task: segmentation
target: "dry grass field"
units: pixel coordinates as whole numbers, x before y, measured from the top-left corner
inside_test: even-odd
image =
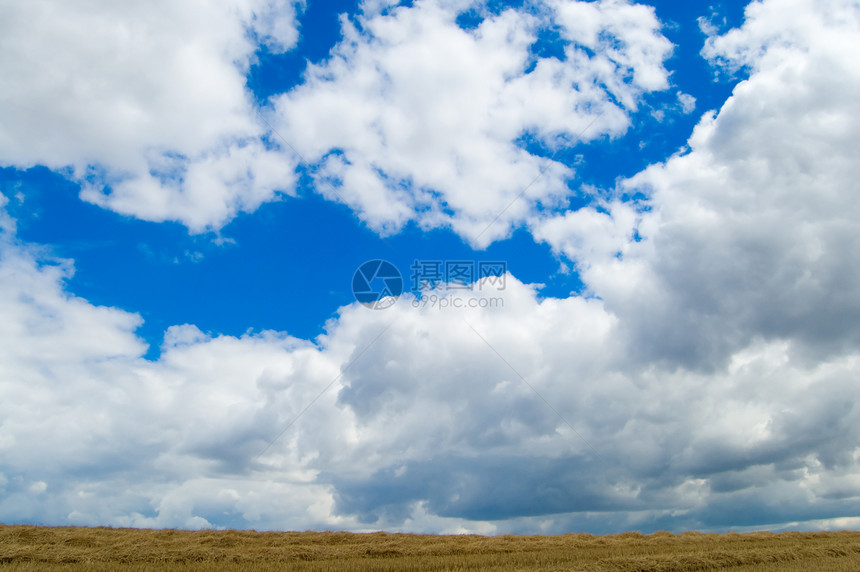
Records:
[[[335,532],[313,533],[266,533],[246,531],[191,531],[93,528],[66,528],[0,525],[0,569],[7,571],[88,569],[93,570],[290,570],[323,572],[345,570],[370,571],[465,571],[469,570],[516,571],[542,570],[647,571],[728,570],[740,572],[789,571],[860,571],[860,532],[717,534],[686,533],[679,535],[661,532],[650,535],[631,533],[609,536],[574,534],[558,536],[440,536],[379,533],[357,534]]]

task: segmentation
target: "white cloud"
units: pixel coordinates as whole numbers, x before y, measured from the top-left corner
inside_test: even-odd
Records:
[[[196,232],[224,224],[239,211],[255,209],[277,191],[292,191],[294,162],[285,155],[266,149],[259,138],[266,132],[255,117],[251,99],[245,87],[245,75],[259,40],[278,52],[295,45],[298,35],[292,1],[233,0],[221,3],[156,1],[138,5],[101,1],[73,5],[62,1],[5,2],[0,27],[0,73],[5,78],[0,87],[0,164],[24,168],[38,164],[66,172],[72,179],[85,183],[84,198],[117,211],[149,220],[178,220]]]
[[[502,308],[490,311],[417,309],[402,303],[382,312],[348,305],[317,341],[298,340],[276,332],[213,337],[188,324],[167,331],[160,360],[142,360],[144,348],[134,334],[140,317],[68,296],[62,286],[72,264],[48,265],[39,249],[18,243],[11,217],[0,213],[0,477],[2,520],[145,526],[385,529],[480,532],[651,529],[723,529],[731,527],[827,528],[847,523],[860,509],[860,411],[856,404],[860,278],[854,263],[858,249],[857,142],[860,81],[850,56],[857,50],[856,18],[833,23],[813,0],[798,4],[782,35],[758,21],[782,5],[767,1],[727,43],[713,40],[707,53],[733,64],[759,52],[750,74],[716,115],[705,115],[690,141],[690,152],[649,168],[621,186],[649,192],[648,207],[616,200],[533,224],[535,234],[578,263],[590,297],[540,298],[534,289],[509,275]],[[555,415],[519,374],[565,419]]]
[[[317,176],[335,184],[337,195],[318,181],[320,191],[333,200],[345,200],[374,229],[391,233],[413,218],[424,227],[449,226],[469,240],[483,246],[509,232],[511,226],[523,221],[538,202],[556,206],[570,194],[565,182],[574,173],[561,163],[527,152],[516,141],[527,136],[554,151],[573,145],[578,134],[586,141],[622,134],[629,125],[628,113],[634,110],[644,93],[669,87],[663,61],[672,51],[651,8],[614,1],[587,2],[556,1],[539,5],[537,11],[507,9],[497,15],[487,13],[476,29],[460,29],[456,18],[473,4],[431,0],[381,13],[368,8],[354,21],[343,18],[344,38],[327,61],[309,68],[303,85],[274,99],[273,122],[303,157],[318,167]],[[553,57],[535,57],[530,50],[540,31],[557,25],[565,43],[563,61]],[[487,228],[501,212],[500,221]],[[511,202],[524,191],[523,200]]]
[[[558,531],[576,527],[599,531],[626,528],[720,528],[737,503],[756,508],[762,524],[800,520],[808,505],[835,519],[856,508],[857,412],[849,406],[860,356],[852,353],[809,364],[796,360],[791,342],[757,342],[733,354],[728,368],[708,374],[629,362],[623,315],[612,315],[599,299],[538,299],[535,290],[508,275],[503,307],[495,310],[414,308],[407,298],[386,311],[371,311],[357,304],[343,308],[324,336],[312,343],[270,331],[238,338],[208,336],[191,324],[168,329],[159,361],[141,360],[144,349],[132,333],[140,320],[133,314],[92,305],[62,293],[62,273],[38,263],[38,252],[5,239],[0,260],[0,294],[6,319],[0,325],[0,455],[5,493],[0,508],[4,520],[117,526],[390,529],[417,531]],[[487,295],[457,291],[458,296]]]
[[[605,300],[610,311],[624,316],[633,347],[650,359],[660,356],[695,367],[719,367],[732,353],[757,338],[795,340],[812,359],[855,346],[860,337],[860,274],[850,260],[860,248],[860,202],[854,192],[860,168],[851,150],[859,147],[860,74],[850,54],[860,48],[857,4],[794,2],[791,11],[778,1],[751,4],[744,27],[708,41],[704,53],[716,63],[732,67],[749,66],[753,75],[739,84],[718,114],[705,114],[689,142],[690,152],[653,166],[622,184],[620,191],[648,193],[648,210],[632,218],[630,204],[614,203],[603,214],[592,207],[535,225],[535,234],[578,262],[588,286]],[[631,241],[633,223],[641,241]]]
[[[527,151],[516,142],[525,136],[554,152],[574,144],[580,132],[584,141],[623,134],[644,93],[669,87],[663,61],[672,51],[651,8],[611,0],[594,3],[559,0],[485,17],[477,29],[466,31],[456,24],[457,15],[469,10],[487,11],[481,2],[431,1],[405,8],[369,2],[354,22],[344,17],[344,37],[328,61],[310,67],[304,85],[275,99],[273,121],[290,144],[317,167],[318,187],[330,200],[345,200],[373,229],[391,233],[413,218],[426,227],[450,227],[481,246],[506,234],[537,205],[563,205],[572,171],[562,163]],[[244,79],[260,44],[277,53],[297,44],[296,2],[285,0],[233,0],[222,4],[153,2],[136,8],[102,1],[74,7],[55,1],[9,4],[0,27],[0,70],[7,79],[0,91],[0,164],[24,168],[41,163],[82,184],[82,198],[121,213],[152,221],[178,220],[195,233],[222,227],[240,212],[251,212],[280,193],[294,193],[298,158],[268,143],[281,144],[258,118]],[[536,58],[531,50],[539,32],[557,27],[565,44],[563,62],[553,57]],[[504,210],[496,225],[484,230]]]
[[[684,93],[679,91],[677,95],[680,106],[681,104],[681,109],[684,114],[688,114],[692,113],[695,109],[696,105],[696,98],[689,94]]]
[[[709,58],[735,69],[748,66],[757,71],[780,65],[784,66],[799,55],[803,48],[815,44],[815,48],[822,56],[854,43],[853,32],[858,28],[858,12],[856,3],[849,0],[825,0],[813,3],[806,0],[783,0],[779,2],[756,0],[746,7],[744,25],[717,37],[710,33],[703,54]]]
[[[599,208],[585,208],[555,216],[536,224],[533,233],[536,239],[545,241],[574,261],[583,269],[595,261],[604,262],[608,259],[621,256],[630,249],[634,234],[641,218],[634,205],[614,201]]]

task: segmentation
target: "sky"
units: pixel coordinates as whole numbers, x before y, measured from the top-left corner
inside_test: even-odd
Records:
[[[503,534],[856,529],[860,526],[860,161],[860,3],[854,0],[669,1],[486,0],[340,1],[243,0],[129,3],[0,0],[0,522],[57,525]]]

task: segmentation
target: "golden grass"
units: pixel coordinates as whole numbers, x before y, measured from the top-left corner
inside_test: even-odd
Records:
[[[653,571],[728,570],[739,572],[761,572],[783,570],[860,571],[860,532],[716,534],[685,533],[677,536],[663,531],[648,536],[635,533],[606,536],[572,534],[557,536],[439,536],[379,533],[357,534],[338,532],[279,533],[244,531],[192,531],[18,526],[0,526],[0,569],[17,571],[74,569],[103,570],[284,570],[327,572],[337,570],[376,571],[456,571],[489,570],[503,572],[541,570],[579,570],[637,572]]]

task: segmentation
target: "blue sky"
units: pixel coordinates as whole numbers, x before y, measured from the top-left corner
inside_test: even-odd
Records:
[[[9,208],[18,221],[21,239],[52,247],[56,256],[74,259],[76,271],[68,286],[70,292],[96,303],[140,313],[146,319],[139,332],[150,346],[148,357],[157,358],[164,331],[169,325],[191,323],[212,334],[241,335],[249,330],[277,330],[308,339],[319,335],[339,307],[353,302],[351,274],[363,261],[379,258],[390,259],[406,274],[414,259],[445,260],[506,260],[514,274],[527,283],[543,283],[542,296],[565,296],[582,288],[574,269],[564,270],[549,246],[538,242],[522,231],[485,249],[473,249],[454,233],[443,230],[424,232],[413,224],[394,236],[380,238],[343,206],[319,199],[310,180],[299,184],[300,199],[284,199],[237,218],[215,232],[190,235],[183,226],[169,223],[156,225],[121,216],[78,200],[79,187],[62,175],[38,167],[30,171],[10,168],[3,170],[4,191],[11,196],[24,190],[25,200]],[[663,33],[678,46],[667,65],[676,89],[654,94],[633,118],[630,130],[618,139],[560,151],[555,159],[577,169],[576,185],[586,184],[611,189],[617,178],[627,177],[683,147],[699,114],[671,113],[667,121],[656,121],[651,111],[675,104],[677,89],[695,96],[698,110],[715,109],[730,93],[738,78],[725,76],[714,82],[714,70],[698,53],[706,40],[696,20],[703,14],[684,3],[663,2],[656,5],[658,16],[672,27]],[[355,13],[356,3],[309,3],[301,18],[301,36],[295,49],[278,55],[261,46],[247,76],[247,86],[259,104],[300,84],[307,62],[321,63],[341,37],[339,15]],[[744,3],[726,3],[713,9],[730,23],[739,21]],[[492,8],[498,12],[508,6],[497,2]],[[539,43],[532,48],[537,54],[546,48]]]
[[[504,533],[845,528],[859,525],[857,371],[856,170],[853,154],[860,71],[845,54],[856,42],[860,10],[848,0],[796,1],[696,3],[551,0],[513,3],[445,0],[340,2],[232,0],[223,6],[118,8],[105,1],[75,13],[71,8],[5,7],[0,98],[0,294],[7,320],[0,334],[0,521],[57,524]],[[433,292],[445,307],[415,307],[409,268],[416,261],[504,261],[508,274],[504,291],[479,283]],[[352,276],[362,262],[387,259],[402,272],[407,291],[392,308],[372,311],[355,301]]]

